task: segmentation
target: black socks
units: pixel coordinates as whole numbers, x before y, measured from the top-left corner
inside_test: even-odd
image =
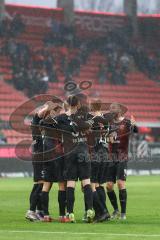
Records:
[[[86,211],[93,208],[93,196],[91,186],[92,185],[88,184],[83,187],[84,193],[84,199]]]
[[[43,185],[44,184],[34,184],[30,195],[30,209],[31,211],[35,211],[37,207],[38,211],[39,209],[38,210],[38,205],[39,205],[41,201],[40,196]]]
[[[121,189],[123,190],[119,190],[119,197],[121,208],[121,213],[126,213],[127,198],[127,193],[126,189]]]
[[[96,190],[97,192],[102,205],[103,205],[103,207],[106,211],[107,213],[108,211],[106,204],[106,195],[105,190],[103,186],[100,186],[96,188]]]
[[[125,213],[124,214],[126,213],[127,197],[127,190],[125,189],[121,189],[123,190],[119,190],[119,197],[121,209],[121,213]],[[113,191],[107,192],[109,198],[112,205],[114,209],[114,210],[118,210],[117,198],[115,193],[114,190]]]
[[[73,213],[74,206],[75,196],[74,195],[75,189],[71,187],[67,187],[66,193],[67,207],[67,213]]]
[[[65,213],[66,205],[66,191],[60,191],[59,189],[58,193],[58,197],[59,207],[59,216],[65,216],[66,212]]]
[[[108,191],[107,194],[112,205],[114,209],[114,210],[118,210],[118,206],[116,194],[114,190],[110,191]]]
[[[43,210],[41,200],[41,194],[43,186],[43,183],[39,184],[39,189],[38,193],[39,191],[38,196],[37,209],[38,211],[42,211]]]
[[[44,212],[44,216],[49,216],[49,192],[46,192],[42,191],[41,196],[41,198],[42,208]]]
[[[93,207],[95,211],[95,215],[98,216],[102,215],[105,211],[105,210],[102,203],[101,202],[98,195],[97,191],[96,191],[94,192],[93,193]]]

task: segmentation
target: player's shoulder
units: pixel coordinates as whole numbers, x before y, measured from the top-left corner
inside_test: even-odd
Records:
[[[113,121],[115,117],[115,113],[109,112],[105,112],[107,113],[103,113],[103,117],[106,121],[111,122]]]
[[[126,122],[130,122],[131,124],[131,120],[129,118],[125,117],[124,120]]]
[[[95,116],[91,113],[87,113],[87,118],[89,119],[91,119]]]
[[[131,126],[132,124],[131,125],[131,120],[129,118],[125,117],[123,120],[123,124],[124,122],[127,126]]]
[[[64,121],[68,119],[68,115],[65,113],[63,113],[57,116],[56,117],[55,119],[58,121]]]
[[[37,113],[35,113],[32,117],[31,124],[37,124],[43,119],[39,117]]]

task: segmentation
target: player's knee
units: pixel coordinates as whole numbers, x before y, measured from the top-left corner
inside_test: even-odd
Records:
[[[95,183],[91,183],[92,192],[95,192],[96,190],[96,184]]]
[[[117,184],[119,190],[125,189],[125,181],[121,180],[119,180],[118,179]]]
[[[91,184],[90,179],[84,179],[86,180],[82,180],[82,185],[83,187],[87,185],[90,185]]]
[[[100,186],[99,182],[98,184],[97,182],[95,185],[96,188]]]
[[[76,182],[74,181],[68,181],[67,183],[67,187],[75,188],[75,186]]]
[[[42,191],[47,192],[49,192],[51,188],[52,184],[49,182],[44,182]]]
[[[60,182],[59,185],[59,191],[65,191],[66,189],[66,183],[64,182]]]
[[[107,191],[112,191],[114,188],[114,183],[112,182],[108,182],[106,186]]]

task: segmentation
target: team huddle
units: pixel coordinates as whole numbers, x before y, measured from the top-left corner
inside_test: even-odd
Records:
[[[124,220],[126,219],[127,191],[125,186],[128,155],[129,136],[133,132],[138,132],[134,119],[129,120],[125,116],[127,109],[124,105],[117,103],[112,103],[107,105],[103,105],[100,100],[95,100],[91,103],[89,103],[87,96],[81,93],[74,95],[70,95],[65,102],[58,98],[54,97],[35,112],[32,121],[31,125],[33,141],[32,148],[32,157],[34,180],[34,184],[30,196],[30,207],[26,214],[26,218],[32,221],[37,221],[52,222],[53,220],[49,212],[49,193],[54,182],[58,184],[59,188],[58,192],[59,214],[59,221],[64,223],[71,222],[76,222],[74,212],[75,193],[76,181],[81,181],[82,194],[84,195],[84,212],[83,221],[87,223],[108,221],[110,219],[118,218]],[[113,208],[113,214],[109,213],[106,203],[106,192]],[[116,182],[119,190],[120,210],[119,208],[116,193],[113,189]]]

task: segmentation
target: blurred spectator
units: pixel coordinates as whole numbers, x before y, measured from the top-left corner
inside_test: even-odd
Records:
[[[15,56],[13,55],[17,55],[18,52],[16,51],[18,50],[16,40],[15,40],[11,38],[11,39],[8,40],[6,44],[6,50],[8,54],[9,54],[11,58]]]
[[[70,60],[69,65],[69,70],[68,68],[69,74],[79,76],[80,72],[80,68],[81,64],[80,56],[78,55],[76,55]]]
[[[120,66],[123,72],[127,73],[129,70],[130,61],[129,57],[126,53],[124,54],[120,57]]]
[[[89,49],[88,51],[89,47],[89,45],[88,47],[86,42],[82,42],[80,46],[80,55],[81,63],[84,64],[85,64],[89,55],[89,51],[88,53]]]
[[[126,81],[125,76],[126,76],[124,72],[122,70],[118,69],[116,69],[112,74],[111,79],[111,83],[115,85],[125,85],[126,83]]]
[[[114,73],[117,67],[117,56],[116,52],[111,53],[109,54],[107,59],[108,61],[108,70],[110,73]]]
[[[0,21],[0,37],[7,37],[9,33],[10,29],[10,22],[6,19],[2,19],[4,20]]]
[[[0,133],[0,145],[3,145],[7,143],[7,139],[1,131]]]
[[[12,21],[11,20],[10,28],[10,32],[11,36],[16,37],[18,36],[25,31],[25,25],[20,14],[18,13],[16,13]]]
[[[74,26],[69,26],[65,25],[64,38],[64,40],[68,48],[70,48],[74,46],[75,36],[76,38],[75,34],[75,30]]]
[[[39,50],[35,52],[33,59],[33,64],[35,68],[39,68],[39,69],[43,68],[44,62],[44,58],[42,50]]]
[[[39,74],[41,73],[37,74],[37,78],[39,79],[37,79],[39,83],[39,93],[45,93],[48,89],[48,87],[49,77],[45,71],[41,74]]]
[[[107,75],[108,71],[107,67],[105,63],[103,63],[99,65],[98,78],[98,80],[100,84],[103,84],[107,82]]]
[[[52,82],[58,82],[57,70],[55,66],[53,65],[52,69],[49,73],[48,71],[49,77],[49,81]]]
[[[158,64],[155,57],[152,55],[151,54],[148,58],[147,64],[148,68],[148,72],[149,76],[151,79],[155,79],[156,75],[157,77],[158,68]]]
[[[50,54],[49,54],[45,56],[44,59],[44,66],[45,66],[48,73],[53,71],[54,57]]]
[[[61,33],[61,25],[60,21],[56,20],[53,15],[53,18],[51,20],[51,29],[53,33],[53,35],[54,33],[56,37],[57,36],[58,37]]]
[[[13,81],[14,85],[16,89],[21,91],[24,90],[25,85],[24,87],[25,79],[25,75],[22,68],[21,70],[20,68],[20,71],[14,74]]]
[[[69,76],[66,76],[64,81],[65,83],[69,82],[73,82],[74,81],[72,75],[67,75]]]

